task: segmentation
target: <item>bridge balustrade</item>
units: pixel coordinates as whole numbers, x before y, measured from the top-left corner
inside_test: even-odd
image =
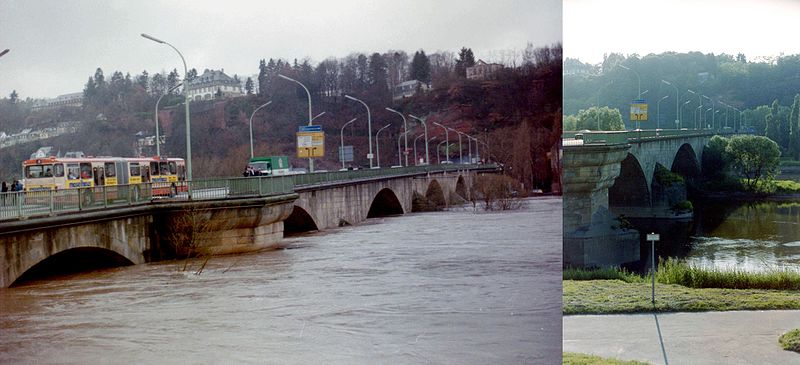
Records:
[[[303,187],[377,178],[463,170],[497,170],[497,164],[452,164],[450,165],[432,165],[377,169],[369,169],[314,173],[284,176],[268,176],[206,179],[187,182],[168,183],[162,182],[67,189],[0,193],[0,221],[57,215],[67,213],[148,204],[156,201],[189,200],[202,200],[262,197],[294,193],[296,187]]]

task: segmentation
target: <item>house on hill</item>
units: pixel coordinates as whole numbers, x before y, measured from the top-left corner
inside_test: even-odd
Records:
[[[189,82],[189,88],[188,92],[190,99],[194,101],[207,100],[213,100],[218,93],[224,98],[242,96],[243,94],[241,83],[235,79],[230,77],[224,73],[224,70],[213,70],[205,69],[202,75],[200,75],[193,80]]]
[[[466,75],[467,79],[474,80],[484,80],[491,79],[494,74],[503,69],[504,66],[502,64],[494,63],[487,63],[479,59],[475,65],[471,67],[467,67],[466,71]]]
[[[393,100],[397,100],[401,99],[415,95],[419,91],[426,91],[430,89],[430,86],[427,84],[418,80],[410,80],[401,83],[395,86],[393,92]]]

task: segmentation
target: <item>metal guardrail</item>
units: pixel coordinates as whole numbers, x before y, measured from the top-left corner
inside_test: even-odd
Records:
[[[433,172],[445,172],[465,170],[486,169],[496,169],[498,165],[490,164],[443,164],[439,165],[412,166],[375,169],[365,169],[341,171],[329,172],[318,172],[307,174],[292,175],[295,187],[301,187],[319,185],[350,181],[355,181],[367,179],[409,175],[430,173]]]
[[[700,136],[726,135],[743,133],[729,129],[717,130],[697,130],[683,129],[679,130],[671,129],[657,130],[641,130],[619,131],[605,131],[565,132],[561,135],[563,140],[580,140],[583,142],[566,144],[564,145],[602,145],[623,144],[650,141],[663,138],[676,138]]]
[[[150,183],[70,189],[0,193],[0,221],[57,215],[61,214],[120,207],[143,205],[162,200],[177,201],[190,201],[221,199],[262,197],[294,193],[296,187],[312,186],[367,179],[428,173],[433,172],[485,169],[489,170],[498,168],[494,164],[468,165],[445,165],[413,166],[406,167],[323,172],[296,175],[226,178],[197,180],[189,182],[165,183]]]

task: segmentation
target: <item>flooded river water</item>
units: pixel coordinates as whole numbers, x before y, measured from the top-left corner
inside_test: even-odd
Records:
[[[562,215],[560,198],[528,199],[526,209],[509,212],[476,213],[468,209],[371,219],[360,225],[284,239],[284,249],[247,255],[212,258],[200,275],[180,270],[183,262],[164,262],[103,270],[42,280],[0,291],[0,363],[153,363],[398,364],[426,363],[465,364],[510,363],[543,364],[561,363],[561,247]],[[201,262],[194,261],[189,264],[196,270]]]

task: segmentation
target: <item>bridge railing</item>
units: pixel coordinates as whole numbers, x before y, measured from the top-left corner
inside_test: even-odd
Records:
[[[488,170],[497,169],[495,164],[444,164],[440,165],[414,166],[393,168],[354,170],[281,176],[243,177],[195,180],[190,182],[156,182],[137,184],[36,191],[0,193],[0,221],[62,214],[67,213],[146,204],[156,201],[175,200],[206,200],[271,196],[293,193],[296,187],[309,186],[367,179],[428,173],[483,169]]]
[[[570,143],[565,143],[565,145],[582,145],[603,144],[607,145],[616,144],[623,144],[649,141],[664,138],[675,138],[699,136],[722,135],[733,134],[737,133],[731,129],[717,130],[703,130],[683,129],[679,130],[673,129],[659,129],[655,130],[640,130],[618,131],[595,131],[573,132],[564,132],[561,139],[570,140]],[[583,141],[579,143],[572,143],[571,140]]]
[[[79,211],[148,204],[157,200],[202,200],[266,196],[288,194],[294,191],[293,179],[287,175],[280,177],[230,178],[199,180],[188,182],[178,182],[174,183],[162,182],[122,185],[89,187],[85,188],[0,193],[0,221],[41,216],[49,216]]]
[[[291,175],[295,186],[299,187],[326,184],[340,182],[386,177],[400,176],[436,172],[447,172],[465,170],[485,169],[489,170],[498,168],[493,164],[443,164],[439,165],[433,165],[413,166],[373,169],[365,169],[329,172],[320,172],[305,174]]]

